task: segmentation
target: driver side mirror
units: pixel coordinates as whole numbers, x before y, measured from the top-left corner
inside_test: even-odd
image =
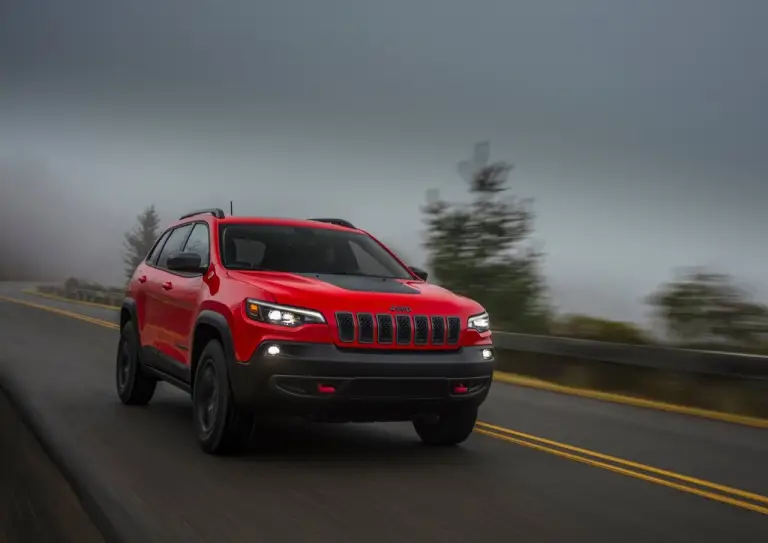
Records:
[[[206,271],[202,265],[202,260],[199,254],[190,252],[177,252],[171,254],[167,260],[166,267],[171,271],[186,273],[203,273]]]
[[[428,272],[418,267],[414,266],[410,266],[410,270],[418,277],[422,280],[426,281],[428,277]]]

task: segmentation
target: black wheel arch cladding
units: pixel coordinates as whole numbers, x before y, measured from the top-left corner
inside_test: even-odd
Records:
[[[227,365],[235,361],[234,341],[227,321],[223,314],[210,310],[203,310],[199,314],[195,322],[193,337],[190,363],[191,367],[190,377],[194,383],[195,374],[200,356],[208,342],[212,339],[217,339],[221,342]],[[217,333],[212,337],[204,332],[206,329],[213,330]]]

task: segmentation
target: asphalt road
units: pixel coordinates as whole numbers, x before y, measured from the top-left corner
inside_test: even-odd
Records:
[[[511,541],[538,542],[752,542],[768,540],[768,491],[768,431],[496,383],[480,415],[486,425],[460,448],[438,451],[421,446],[409,425],[314,425],[282,421],[260,429],[248,452],[233,458],[209,457],[200,451],[194,438],[190,402],[182,393],[163,385],[147,409],[121,406],[114,390],[114,362],[117,332],[106,327],[29,306],[0,300],[0,381],[24,401],[48,435],[88,479],[109,520],[136,542],[238,542],[242,541],[335,543]],[[3,285],[0,294],[114,322],[115,311],[20,295],[17,286]],[[736,487],[729,491],[711,483]],[[696,478],[681,481],[679,474]]]

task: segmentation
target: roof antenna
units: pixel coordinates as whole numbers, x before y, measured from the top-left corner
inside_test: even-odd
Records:
[[[230,201],[230,216],[233,216],[233,201]]]

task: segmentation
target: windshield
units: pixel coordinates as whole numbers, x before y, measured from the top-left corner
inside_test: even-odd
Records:
[[[413,279],[411,274],[377,242],[367,235],[358,232],[334,230],[323,228],[243,223],[222,225],[220,234],[221,260],[226,269],[274,271],[293,273],[354,275],[386,278]]]

